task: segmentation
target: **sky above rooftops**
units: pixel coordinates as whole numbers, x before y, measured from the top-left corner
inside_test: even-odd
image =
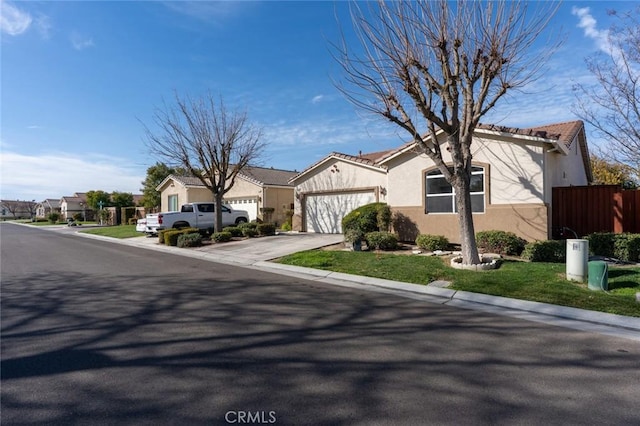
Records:
[[[301,171],[333,151],[355,154],[393,149],[405,142],[405,136],[379,118],[359,112],[338,92],[331,80],[341,80],[341,70],[331,55],[329,43],[340,40],[337,18],[348,27],[348,3],[338,1],[288,2],[130,1],[47,2],[1,1],[1,67],[0,198],[41,200],[92,190],[139,192],[148,167],[157,162],[146,149],[144,125],[152,126],[153,111],[165,101],[171,104],[174,94],[198,96],[208,92],[221,95],[229,107],[245,109],[253,122],[263,128],[268,150],[262,166]],[[583,59],[605,47],[604,40],[611,20],[606,10],[630,11],[638,2],[565,1],[553,22],[551,31],[563,30],[567,40],[551,60],[542,78],[504,100],[481,122],[521,128],[577,119],[569,110],[573,101],[572,84],[591,81]],[[598,143],[587,128],[590,145]]]

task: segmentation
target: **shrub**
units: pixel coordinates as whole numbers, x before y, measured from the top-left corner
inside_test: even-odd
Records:
[[[188,247],[198,247],[202,245],[202,236],[199,232],[197,233],[184,233],[180,235],[177,240],[177,247],[183,248]]]
[[[379,231],[381,230],[380,225],[384,225],[383,230],[387,230],[391,219],[390,210],[387,217],[387,210],[390,208],[384,203],[372,203],[357,208],[345,216],[342,220],[342,230],[345,232],[350,229],[357,229],[364,233]],[[383,212],[379,214],[380,210]]]
[[[167,229],[163,234],[164,238],[164,244],[168,246],[177,246],[178,237],[183,234],[182,230]]]
[[[616,234],[614,242],[614,257],[627,262],[640,262],[640,234],[635,234],[626,233],[622,234]]]
[[[589,250],[592,254],[601,256],[610,257],[629,262],[636,262],[640,261],[640,234],[636,234],[624,233],[620,234],[610,233],[593,233],[586,237],[589,243]]]
[[[50,223],[54,224],[58,222],[60,218],[60,214],[55,212],[48,214],[47,218]]]
[[[481,231],[476,234],[476,240],[478,247],[488,251],[506,255],[512,255],[519,256],[525,248],[526,241],[515,234],[510,232],[495,230],[488,231]]]
[[[258,225],[258,222],[253,221],[251,222],[247,222],[241,223],[237,226],[244,232],[245,229],[256,229]]]
[[[268,236],[275,235],[276,228],[274,224],[270,223],[262,223],[257,226],[256,230],[257,230],[259,235],[264,236]]]
[[[243,235],[246,237],[252,238],[257,236],[258,235],[258,231],[254,228],[250,227],[243,227],[242,230]]]
[[[231,233],[232,237],[242,237],[243,235],[242,229],[240,227],[234,226],[223,227],[223,231]]]
[[[165,243],[164,234],[167,230],[159,230],[157,233],[158,238],[158,242],[159,244],[163,244]]]
[[[584,238],[587,239],[589,246],[589,250],[592,254],[601,256],[610,257],[614,257],[615,247],[615,238],[616,234],[612,233],[607,233],[604,232],[600,233],[593,233]]]
[[[447,238],[441,235],[420,234],[416,238],[415,242],[418,247],[425,250],[432,251],[441,250],[445,250],[448,248],[449,242]]]
[[[346,242],[360,242],[365,238],[365,234],[361,231],[358,229],[347,229],[344,234],[344,238]]]
[[[546,241],[538,241],[527,244],[522,253],[522,259],[533,262],[546,262],[561,263],[565,262],[566,256],[566,242],[563,240],[550,240]]]
[[[283,223],[281,227],[281,230],[284,231],[291,231],[292,229],[292,225],[291,223],[287,221],[288,222]]]
[[[398,236],[392,233],[384,231],[375,231],[366,234],[365,239],[369,248],[379,250],[395,250],[398,246]]]
[[[83,220],[83,214],[81,213],[74,213],[72,217],[76,222],[79,222]]]
[[[215,242],[218,243],[227,242],[231,240],[233,235],[229,232],[221,231],[223,232],[215,232],[211,235],[211,239]]]

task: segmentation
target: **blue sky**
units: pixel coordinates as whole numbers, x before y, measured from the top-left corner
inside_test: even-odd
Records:
[[[356,110],[335,88],[331,79],[340,80],[342,71],[331,56],[328,42],[340,39],[335,15],[348,26],[347,3],[326,1],[309,2],[101,1],[0,1],[1,97],[0,135],[1,199],[43,200],[90,190],[119,191],[138,193],[147,168],[156,162],[145,146],[144,124],[153,129],[152,114],[165,101],[171,103],[174,94],[200,96],[208,91],[222,96],[229,107],[246,110],[252,122],[264,129],[263,141],[269,145],[263,166],[300,171],[333,151],[349,153],[380,151],[398,146],[404,141],[393,126]],[[526,127],[576,119],[571,112],[573,83],[590,81],[583,59],[604,47],[603,42],[610,20],[606,9],[629,10],[638,2],[565,1],[553,22],[553,31],[562,28],[567,40],[548,65],[543,77],[521,92],[511,94],[485,121],[511,126]],[[588,141],[596,145],[595,136]]]

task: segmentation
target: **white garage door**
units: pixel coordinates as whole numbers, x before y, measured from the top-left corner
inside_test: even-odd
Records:
[[[328,194],[314,195],[311,194],[306,196],[305,214],[307,232],[328,233],[342,233],[342,228],[341,224],[343,217],[359,206],[375,202],[376,200],[374,192],[359,192],[355,193]]]
[[[227,200],[226,203],[230,204],[234,210],[242,210],[247,211],[249,216],[249,220],[252,221],[257,218],[258,207],[258,203],[256,199],[235,199],[231,200]]]

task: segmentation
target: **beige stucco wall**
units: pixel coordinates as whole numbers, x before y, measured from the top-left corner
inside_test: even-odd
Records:
[[[543,240],[547,239],[547,230],[548,208],[543,204],[513,204],[511,205],[493,205],[487,206],[485,213],[477,213],[473,215],[475,231],[500,230],[512,232],[528,241]],[[413,241],[418,234],[426,234],[443,235],[453,243],[460,243],[458,216],[454,214],[425,214],[423,206],[417,207],[393,207],[394,217],[394,232],[397,232],[403,241]]]
[[[308,194],[326,194],[357,190],[371,189],[377,191],[379,202],[387,202],[387,171],[338,159],[331,159],[301,177],[296,183],[295,191],[298,195],[293,198],[294,206],[293,229],[300,231],[303,227],[302,215],[303,211],[301,200]]]
[[[267,208],[273,208],[274,210],[271,216],[271,221],[279,226],[280,226],[287,220],[286,211],[290,210],[291,206],[294,202],[294,187],[268,187],[264,189],[264,195],[263,206]],[[264,221],[267,218],[261,215]]]
[[[567,156],[557,152],[547,152],[545,163],[548,190],[546,202],[551,204],[551,188],[555,187],[576,186],[588,185],[588,180],[584,166],[582,149],[579,143],[578,136],[572,141]]]
[[[487,141],[483,139],[475,139],[472,148],[474,164],[485,167],[485,189],[487,193],[486,204],[539,203],[544,202],[544,178],[543,174],[544,152],[542,146],[519,144],[502,141]],[[424,187],[424,172],[434,167],[434,162],[424,154],[417,155],[411,151],[388,162],[389,172],[389,190],[388,203],[395,207],[406,207],[423,205],[425,196]],[[446,162],[451,162],[451,155],[445,151],[443,156]]]
[[[201,187],[186,187],[179,183],[174,182],[173,180],[169,180],[160,190],[161,196],[161,211],[164,212],[168,211],[169,207],[168,201],[169,196],[176,195],[178,196],[178,208],[184,204],[192,202],[208,202],[213,201],[212,193],[207,188]]]

